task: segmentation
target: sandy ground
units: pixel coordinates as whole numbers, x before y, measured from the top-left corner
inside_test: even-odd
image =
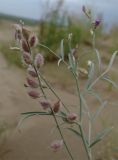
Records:
[[[31,99],[27,94],[27,90],[24,85],[26,78],[26,74],[21,70],[17,68],[9,66],[6,62],[2,55],[0,53],[0,126],[5,123],[6,128],[1,137],[0,142],[0,160],[70,160],[64,147],[58,152],[53,153],[49,147],[51,142],[55,139],[59,139],[58,132],[54,128],[55,124],[52,117],[33,117],[26,120],[24,122],[21,126],[18,127],[18,124],[22,117],[21,114],[22,112],[31,111],[40,111],[41,108],[38,101]],[[102,113],[97,124],[95,122],[94,128],[95,132],[99,131],[103,127],[111,126],[111,125],[115,126],[115,133],[118,132],[117,121],[118,123],[118,109],[117,104],[118,93],[116,90],[111,93],[108,89],[107,85],[101,86],[101,84],[97,87],[104,91],[103,94],[105,97],[105,99],[112,100],[113,104],[109,104],[106,109]],[[74,156],[74,160],[87,160],[83,146],[80,140],[70,132],[64,129],[63,132],[70,145],[70,149],[72,150]],[[61,89],[57,89],[58,94],[67,105],[73,110],[75,110],[74,104],[77,104],[77,98],[76,96]],[[91,97],[88,97],[92,103],[91,110],[94,111],[98,108],[96,101],[92,101]],[[96,148],[97,152],[101,156],[101,150],[103,146],[101,142]],[[6,42],[7,38],[5,37],[3,35],[2,30],[0,33],[2,40]],[[56,100],[52,94],[48,93],[49,97],[53,100]],[[85,123],[85,130],[87,127],[87,120]],[[118,73],[115,69],[116,74]]]
[[[59,136],[56,130],[52,135],[52,130],[54,126],[53,118],[39,117],[33,117],[26,120],[24,122],[19,128],[17,126],[21,118],[20,113],[27,111],[36,111],[41,110],[38,101],[31,99],[27,94],[27,89],[23,87],[25,80],[26,76],[24,72],[19,69],[12,67],[8,66],[1,54],[0,55],[0,93],[1,91],[0,98],[0,119],[1,123],[5,123],[7,127],[5,133],[5,141],[1,147],[1,159],[8,160],[69,160],[68,156],[64,148],[58,152],[54,153],[50,150],[49,145],[53,139],[58,139]],[[68,138],[68,143],[71,144],[70,147],[75,155],[75,160],[86,160],[86,158],[82,146],[81,142],[74,136],[69,132],[67,130],[66,135],[67,140]],[[72,105],[76,104],[77,100],[76,96],[73,95],[61,90],[57,90],[58,93],[62,98],[67,105]],[[103,114],[106,118],[113,119],[112,114],[113,112],[115,120],[110,122],[116,122],[118,108],[114,106],[106,112],[106,110]],[[111,97],[115,99],[118,96],[115,94]],[[55,98],[49,93],[52,100]],[[98,131],[99,125],[96,128]],[[107,95],[107,98],[111,96]]]
[[[4,151],[2,145],[1,146],[1,157],[7,160],[48,160],[57,159],[64,160],[69,159],[64,149],[60,151],[57,153],[52,153],[52,152],[49,147],[53,139],[58,139],[59,135],[58,137],[57,131],[52,134],[51,130],[53,129],[54,125],[53,119],[52,118],[40,117],[35,117],[28,119],[19,127],[17,127],[19,121],[20,121],[21,117],[20,113],[22,112],[29,111],[36,111],[40,110],[40,107],[38,102],[34,100],[33,100],[27,95],[26,88],[22,87],[25,81],[25,75],[21,70],[14,68],[9,68],[9,67],[1,54],[0,57],[0,89],[1,93],[0,100],[0,120],[7,125],[7,130],[5,131],[6,143],[5,141]],[[70,101],[71,105],[72,104],[76,101],[76,97],[65,92],[60,90],[58,90],[58,92],[68,105]],[[75,148],[77,145],[75,145],[71,135],[67,132],[67,139],[69,136],[69,141],[72,145],[70,146]],[[78,149],[78,150],[82,150],[79,147],[78,145]],[[5,150],[5,155],[4,153]]]

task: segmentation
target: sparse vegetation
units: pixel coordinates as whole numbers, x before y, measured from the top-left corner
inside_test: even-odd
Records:
[[[21,52],[21,56],[23,63],[26,67],[28,75],[26,80],[27,82],[24,86],[28,88],[28,94],[32,99],[39,100],[40,105],[43,110],[27,112],[21,113],[24,117],[23,120],[30,117],[38,115],[39,116],[47,116],[52,117],[56,125],[56,129],[59,131],[60,138],[51,143],[50,147],[53,151],[57,151],[64,145],[68,155],[68,159],[75,160],[74,156],[69,145],[68,145],[62,130],[65,128],[71,132],[79,138],[77,139],[81,139],[86,155],[86,159],[90,160],[95,159],[95,154],[93,154],[93,150],[97,143],[101,141],[113,130],[114,126],[110,126],[109,128],[105,128],[100,131],[99,129],[95,134],[93,127],[96,120],[102,112],[103,110],[108,104],[107,100],[104,100],[101,93],[98,94],[98,90],[96,89],[97,83],[103,80],[111,84],[118,90],[118,85],[112,80],[108,74],[113,64],[118,53],[116,50],[112,55],[108,65],[106,69],[102,68],[102,61],[100,53],[96,47],[96,43],[95,39],[96,35],[96,31],[102,21],[96,18],[95,21],[92,17],[91,11],[84,6],[83,7],[83,11],[89,20],[91,24],[90,30],[92,42],[92,51],[91,55],[88,60],[84,59],[87,64],[83,69],[80,64],[82,58],[78,57],[77,51],[78,47],[72,48],[72,33],[68,33],[68,38],[66,39],[68,46],[68,53],[66,56],[64,46],[65,39],[62,39],[60,45],[60,54],[57,54],[47,46],[43,45],[39,42],[40,47],[41,46],[46,49],[58,59],[57,63],[58,67],[63,63],[66,67],[66,68],[70,73],[75,85],[76,96],[78,100],[75,106],[75,110],[73,113],[73,110],[68,108],[62,99],[50,84],[47,80],[42,73],[42,68],[44,64],[44,56],[40,53],[33,53],[35,46],[38,45],[38,42],[36,35],[26,28],[23,23],[14,25],[15,27],[15,37],[16,41],[19,45],[19,48],[13,48],[13,50],[18,50]],[[95,112],[91,111],[90,105],[87,98],[91,95],[98,107]],[[50,98],[47,93],[47,89],[53,94],[55,98],[55,102],[51,102]],[[81,78],[81,74],[85,76],[85,80],[82,86],[80,84]],[[52,27],[50,32],[53,31]],[[86,122],[86,128],[84,122]],[[61,121],[63,122],[61,125]]]
[[[41,112],[26,112],[22,114],[25,118],[32,116],[41,115],[52,116],[54,119],[57,118],[56,124],[62,131],[64,126],[59,124],[63,122],[65,128],[69,126],[68,130],[74,134],[78,134],[83,143],[89,159],[93,156],[93,159],[98,160],[117,160],[118,157],[117,150],[118,143],[117,138],[117,102],[114,100],[117,99],[117,82],[118,78],[117,74],[117,70],[111,68],[112,62],[116,56],[117,52],[113,53],[117,48],[117,33],[118,35],[117,27],[112,29],[109,33],[102,32],[102,27],[97,30],[92,28],[92,32],[91,33],[82,20],[78,21],[72,21],[71,17],[68,17],[68,23],[67,27],[63,22],[63,18],[60,24],[54,19],[53,15],[52,18],[42,22],[38,23],[23,20],[26,24],[30,25],[30,29],[32,29],[38,35],[39,43],[33,49],[31,46],[32,53],[28,51],[28,53],[33,54],[33,59],[28,55],[22,55],[22,50],[28,49],[22,47],[21,52],[9,49],[15,46],[14,42],[8,43],[10,44],[1,41],[0,50],[4,56],[8,63],[8,65],[14,65],[19,67],[23,69],[23,64],[27,70],[28,65],[30,59],[32,61],[31,65],[36,68],[36,72],[40,79],[28,77],[26,81],[25,86],[28,90],[28,94],[28,95],[34,99],[39,99],[39,94],[44,97],[40,97],[40,106],[42,106]],[[59,111],[55,110],[55,106],[61,107],[60,106],[64,107],[65,103],[63,103],[58,96],[58,92],[54,92],[53,88],[50,87],[50,84],[57,88],[71,93],[72,96],[77,97],[78,90],[75,91],[79,81],[80,92],[81,96],[80,97],[79,105],[77,105],[75,110],[75,102],[73,106],[67,105],[69,112],[59,108]],[[95,136],[101,128],[106,128],[110,125],[115,127],[114,128],[110,135],[97,146],[101,146],[100,150],[95,147],[95,149],[92,149],[92,154],[90,145],[94,145],[98,141],[93,141]],[[62,134],[59,142],[58,140],[51,143],[51,147],[54,151],[62,147],[63,141],[65,145],[67,145]],[[47,93],[51,91],[56,95],[51,103],[51,108],[47,108],[47,100],[45,97],[45,93],[49,100],[51,94],[47,95]],[[97,131],[95,128],[95,132],[91,129],[91,124],[92,124],[91,120],[94,116],[100,114],[100,116],[97,123],[93,125],[95,127],[98,125]],[[41,66],[36,67],[40,60],[36,62],[36,59],[40,59],[42,57],[36,58],[35,54],[39,52],[42,54],[46,63],[42,62]],[[81,101],[82,101],[84,107],[82,108],[83,112],[82,119],[87,121],[81,125],[80,114],[78,116],[78,112]],[[105,129],[102,133],[100,139],[98,135],[99,142],[102,138],[106,133],[111,131],[111,127],[110,129]],[[92,41],[94,31],[97,34],[96,45],[95,47]],[[66,148],[71,158],[74,159],[71,151],[70,146],[66,146]],[[102,81],[93,88],[89,90],[93,84],[103,77]],[[79,129],[74,126],[77,121],[78,127],[84,127],[84,133],[80,133],[82,128]],[[38,92],[35,90],[38,81],[44,82],[37,86],[40,88]],[[101,51],[96,53],[97,54],[93,54],[97,47]],[[13,17],[12,21],[18,22],[19,19]],[[87,91],[84,85],[89,81]],[[4,32],[4,26],[2,22],[0,26]],[[6,152],[2,151],[0,154],[1,157]],[[86,94],[91,94],[92,96],[88,95],[84,97],[83,92]],[[107,98],[114,102],[106,102]],[[101,101],[102,97],[105,96],[105,101]],[[105,112],[100,111],[106,106]],[[90,104],[89,108],[86,108],[87,104],[86,103]],[[98,101],[93,100],[94,95]],[[111,73],[107,73],[108,70],[111,69]],[[29,92],[29,90],[33,88],[33,92]],[[74,114],[70,111],[74,108]],[[76,52],[75,56],[73,53],[74,49]],[[101,108],[98,103],[99,100],[101,104]],[[87,126],[88,121],[90,123],[88,128]],[[11,19],[11,17],[6,17],[4,18]],[[89,25],[87,21],[87,25],[91,27],[89,22]],[[112,55],[112,57],[109,64],[109,60]],[[21,62],[21,56],[24,61]],[[88,67],[87,61],[90,62]],[[73,36],[69,34],[73,32]],[[76,62],[77,66],[73,66]],[[117,67],[117,63],[115,63],[115,67]],[[20,28],[25,27],[21,25]],[[42,63],[46,64],[42,67],[40,67],[44,64]],[[48,92],[46,88],[50,89]],[[86,137],[87,140],[82,139]],[[68,68],[66,65],[63,64],[68,64]],[[2,19],[5,17],[2,15]],[[105,79],[107,82],[105,85]],[[94,93],[96,89],[97,93]],[[61,40],[61,45],[59,45]],[[99,125],[99,121],[100,123],[100,128]],[[93,134],[90,133],[93,131]],[[72,57],[68,57],[72,55]],[[96,59],[96,55],[98,56]],[[27,75],[29,76],[29,72]],[[70,151],[68,151],[69,147]],[[64,132],[65,135],[65,129]]]

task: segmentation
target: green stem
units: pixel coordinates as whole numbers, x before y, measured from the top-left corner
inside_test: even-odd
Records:
[[[61,100],[57,94],[56,93],[47,82],[40,73],[41,72],[38,72],[36,67],[33,65],[34,68],[36,72],[38,79],[40,87],[40,88],[46,100],[47,98],[47,97],[43,89],[40,78],[42,78],[49,88],[60,101],[61,101]],[[64,137],[62,133],[61,129],[59,125],[55,114],[51,106],[50,109],[52,113],[54,120],[57,126],[59,132],[64,144],[69,155],[71,159],[71,160],[75,160],[74,159],[67,145]],[[31,55],[32,53],[29,45],[30,53]]]
[[[95,79],[89,87],[88,90],[92,88],[99,80],[100,79],[106,74],[107,74],[107,73],[109,70],[109,68],[107,69],[99,76]]]
[[[83,144],[86,152],[87,154],[88,160],[92,160],[91,151],[92,150],[89,150],[86,140],[83,128],[82,127],[82,101],[81,94],[80,90],[79,81],[76,76],[76,75],[73,71],[72,69],[71,71],[75,79],[77,88],[78,95],[80,104],[80,122],[79,126],[80,132],[82,139]]]
[[[38,72],[41,78],[52,92],[61,102],[67,112],[69,112],[69,110],[62,101],[61,99],[52,87],[45,79],[40,73],[41,72]]]
[[[93,31],[92,42],[93,50],[95,50],[95,31]]]
[[[56,116],[52,108],[50,106],[50,109],[52,113],[54,119],[59,132],[64,144],[69,155],[71,159],[71,160],[75,160],[74,159],[66,143],[65,139],[63,135],[60,127],[56,118]],[[44,91],[43,91],[43,95],[44,93],[46,100],[47,98]],[[41,89],[43,90],[43,88]],[[37,71],[37,73],[38,73],[38,72]]]
[[[39,45],[45,48],[51,52],[49,53],[53,53],[51,54],[55,55],[55,58],[56,56],[59,60],[60,58],[56,53],[46,46],[42,44],[39,43]],[[62,60],[65,65],[68,66],[68,63],[66,61]]]
[[[71,160],[75,160],[74,159],[66,143],[65,139],[63,135],[60,127],[56,118],[56,116],[52,109],[51,107],[51,109],[52,113],[57,126],[59,132],[64,144],[69,155],[71,159]]]
[[[79,113],[80,115],[80,123],[82,120],[82,102],[80,90],[79,83],[79,81],[76,76],[72,69],[71,70],[71,71],[75,79],[76,84],[77,88],[78,96],[79,97],[80,109]]]
[[[39,83],[40,88],[45,98],[46,100],[47,98],[43,89],[39,75],[37,70],[35,66],[33,66],[37,75],[37,76]]]
[[[82,140],[85,150],[86,151],[88,160],[91,160],[90,154],[86,140],[83,129],[81,125],[79,125],[80,132],[82,139]]]
[[[70,70],[72,73],[75,79],[77,87],[78,94],[80,105],[80,113],[79,111],[80,115],[80,123],[82,120],[82,102],[80,90],[79,82],[76,76],[76,72],[75,74],[71,68]],[[83,144],[87,154],[88,160],[91,160],[91,155],[88,148],[86,140],[82,126],[81,126],[79,122],[79,128],[81,133],[82,139]],[[49,88],[54,94],[56,97],[60,99],[53,89],[51,87],[44,78],[40,75],[41,77]],[[58,58],[60,59],[61,58],[46,46],[41,44],[39,45],[45,48],[46,48]],[[64,64],[68,66],[68,64],[63,60],[61,60],[65,63]]]

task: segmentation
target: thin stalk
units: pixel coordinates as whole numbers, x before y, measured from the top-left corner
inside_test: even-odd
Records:
[[[106,73],[110,70],[108,68],[107,70],[103,72],[100,76],[97,77],[89,87],[88,90],[92,88],[99,80],[100,79],[106,74],[108,74]]]
[[[89,147],[91,143],[91,136],[92,126],[90,118],[89,121],[89,128],[88,139]],[[91,160],[92,160],[92,152],[90,151],[92,151],[90,147],[89,150],[89,155],[91,158]]]
[[[52,92],[58,99],[59,100],[60,100],[66,111],[69,112],[69,110],[65,105],[61,99],[55,91],[51,86],[45,79],[41,74],[42,73],[38,72],[41,78]]]
[[[80,132],[82,139],[82,140],[85,150],[86,151],[88,160],[91,160],[89,149],[86,141],[85,135],[83,129],[81,125],[79,125]]]
[[[64,137],[62,133],[61,129],[59,125],[55,114],[52,108],[50,106],[50,109],[51,111],[55,122],[59,132],[64,144],[69,155],[71,159],[71,160],[75,160],[74,159],[67,145]],[[42,87],[41,86],[42,92],[44,95],[45,99],[47,99],[47,98],[44,91]],[[37,69],[35,68],[37,72],[36,72],[38,77],[38,81],[40,79],[39,76]],[[40,81],[39,82],[40,84]]]
[[[95,34],[95,30],[93,30],[92,41],[92,47],[94,52],[96,52],[95,49],[96,51],[95,39],[96,35]],[[97,78],[89,87],[88,89],[90,89],[94,84],[95,83],[100,79]],[[96,55],[93,55],[95,59],[96,59]],[[95,63],[96,65],[96,62]]]
[[[37,70],[35,66],[33,66],[37,75],[37,76],[39,83],[40,88],[45,98],[46,100],[47,98],[43,89],[39,75]]]
[[[79,111],[80,115],[80,122],[78,125],[81,133],[82,140],[85,150],[87,154],[88,160],[92,160],[91,157],[91,155],[89,151],[85,136],[83,129],[81,125],[82,124],[80,124],[82,120],[82,102],[80,90],[79,82],[76,76],[76,72],[75,74],[71,68],[70,70],[74,77],[76,82],[77,89],[80,105],[80,113]],[[41,77],[44,81],[48,87],[59,100],[60,98],[58,96],[48,83],[44,78],[44,77],[41,76],[43,75],[40,75]],[[40,44],[39,45],[41,46],[45,48],[46,48],[58,58],[60,59],[61,58],[54,53],[56,52],[54,52],[47,47],[47,46]],[[65,63],[64,64],[68,66],[68,62],[67,64],[64,60],[61,60]],[[69,45],[70,50],[71,48],[70,43]]]
[[[80,135],[81,133],[82,140],[85,150],[87,154],[88,160],[92,160],[91,150],[89,150],[86,140],[83,128],[82,127],[82,100],[80,91],[79,80],[77,78],[75,73],[71,70],[72,73],[74,77],[76,82],[77,90],[79,98],[80,106],[80,124],[78,125],[80,130]],[[89,134],[91,135],[90,132]]]
[[[89,129],[88,138],[88,142],[90,146],[91,143],[91,128],[92,128],[90,120],[89,121]]]
[[[82,111],[82,107],[81,102],[82,104],[81,98],[79,86],[78,81],[75,74],[73,73],[72,69],[70,70],[76,80],[77,88],[79,95],[78,93],[80,104],[80,118],[81,120]],[[39,43],[39,45],[47,49],[59,59],[61,58],[56,54],[56,53],[46,46],[42,44]],[[53,88],[48,84],[47,85],[51,90],[58,99],[59,99],[58,95],[57,94],[55,95],[55,91],[51,89]],[[66,61],[62,60],[65,65],[68,66],[68,63]],[[69,42],[69,48],[71,51],[71,45]],[[64,104],[62,103],[64,106],[65,106]],[[65,107],[66,109],[67,111],[67,108]],[[46,83],[47,83],[47,82],[46,81]]]
[[[76,76],[74,72],[71,70],[72,73],[75,79],[76,84],[77,88],[78,95],[79,99],[80,107],[80,113],[79,111],[80,117],[80,123],[82,120],[82,102],[80,90],[79,83],[79,81]]]
[[[80,125],[78,125],[80,132],[82,140],[85,150],[87,154],[88,160],[91,160],[89,155],[90,155],[88,148],[88,147],[85,136],[84,131],[82,125],[82,101],[81,94],[80,90],[79,79],[77,79],[76,72],[72,67],[70,70],[75,80],[77,88],[77,91],[79,99],[80,110],[79,111],[80,121]],[[71,39],[69,42],[69,46],[70,52],[72,54],[71,52]],[[71,57],[73,56],[71,54]]]
[[[55,122],[59,132],[64,144],[69,155],[71,159],[71,160],[75,160],[74,159],[67,145],[64,137],[62,133],[61,129],[59,125],[55,114],[52,108],[50,106],[50,109],[51,111]],[[41,74],[39,74],[41,72],[38,72],[35,66],[33,66],[36,72],[38,79],[40,87],[40,88],[46,100],[47,98],[47,97],[45,93],[41,84],[40,78],[41,77]],[[55,93],[56,97],[57,95],[51,87],[51,85],[49,89],[50,89]],[[30,53],[31,55],[32,53],[29,45]],[[48,81],[45,80],[46,85],[47,83],[46,82]],[[59,96],[58,99],[60,99]],[[40,77],[39,76],[40,75]]]
[[[95,36],[95,31],[93,31],[92,42],[92,46],[94,51],[95,49],[95,38],[96,34]]]
[[[92,129],[91,116],[88,106],[86,102],[83,97],[84,96],[81,96],[82,100],[83,103],[87,111],[88,119],[89,130],[88,131],[88,143],[90,147],[91,141],[91,133]]]
[[[92,46],[94,53],[94,55],[93,55],[95,59],[95,64],[97,64],[98,69],[97,67],[98,70],[99,75],[100,74],[101,66],[100,67],[98,60],[99,62],[98,57],[96,51],[96,40],[95,42],[96,37],[95,30],[93,31],[92,40]]]
[[[47,49],[54,55],[55,55],[55,58],[56,56],[59,60],[60,58],[56,53],[46,46],[42,44],[39,43],[39,45]],[[68,66],[68,63],[66,61],[62,60],[65,65]]]
[[[59,132],[64,144],[69,155],[71,159],[71,160],[75,160],[74,159],[72,155],[71,152],[68,147],[66,143],[65,139],[63,135],[60,127],[56,118],[55,114],[52,109],[51,107],[51,109],[52,113],[57,126]]]

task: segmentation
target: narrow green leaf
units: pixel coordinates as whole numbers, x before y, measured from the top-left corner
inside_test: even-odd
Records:
[[[106,71],[107,72],[110,70],[113,64],[117,54],[118,54],[118,51],[115,51],[112,56],[109,63],[108,67]]]
[[[31,117],[36,115],[34,114],[30,114],[28,115],[24,116],[26,117],[22,117],[24,118],[20,120],[17,126],[18,128],[21,127],[22,123],[23,125],[24,120],[26,120],[26,119]]]
[[[76,130],[72,128],[66,128],[71,131],[78,136],[81,137],[81,134]]]
[[[64,60],[60,59],[58,61],[58,65],[59,67],[60,63]]]
[[[75,59],[71,54],[71,53],[68,54],[69,64],[69,70],[71,68],[75,73],[77,68],[78,63],[76,63]]]
[[[96,54],[98,63],[99,73],[101,70],[101,57],[99,52],[96,48],[95,50]]]
[[[118,89],[118,85],[112,80],[108,77],[105,76],[101,79],[105,80],[111,84],[116,88]]]
[[[83,112],[87,113],[90,121],[92,118],[91,113],[90,113],[88,105],[86,99],[82,96],[84,95],[81,95],[82,103],[83,103],[83,107],[82,108]],[[84,109],[85,110],[83,110],[83,109]]]
[[[68,54],[69,64],[70,68],[73,68],[73,62],[70,54]]]
[[[88,89],[91,89],[99,80],[103,78],[103,76],[105,76],[109,71],[110,70],[115,59],[117,54],[118,54],[118,51],[115,51],[112,56],[110,60],[109,64],[106,70],[98,77],[97,78],[89,87]]]
[[[10,47],[10,49],[16,51],[20,51],[20,48],[16,47]]]
[[[93,62],[92,62],[89,70],[88,77],[91,78],[92,78],[94,74],[95,66]]]
[[[88,75],[88,79],[85,86],[85,89],[88,89],[92,81],[92,80],[94,77],[95,66],[93,62],[92,62],[89,68]]]
[[[58,67],[63,60],[64,62],[64,39],[62,39],[60,45],[60,56],[59,54],[60,59],[58,61]]]
[[[86,93],[93,95],[100,103],[102,103],[102,99],[98,93],[97,94],[94,90],[90,90]]]
[[[60,47],[60,51],[61,59],[64,60],[64,39],[62,39],[61,42]]]
[[[95,121],[102,111],[107,105],[108,103],[106,100],[105,103],[104,101],[100,107],[99,107],[95,113],[92,118],[92,121],[95,122]]]
[[[113,127],[105,129],[101,132],[99,133],[98,133],[96,137],[90,145],[89,147],[91,148],[92,147],[99,142],[106,136],[110,133],[113,128]]]

